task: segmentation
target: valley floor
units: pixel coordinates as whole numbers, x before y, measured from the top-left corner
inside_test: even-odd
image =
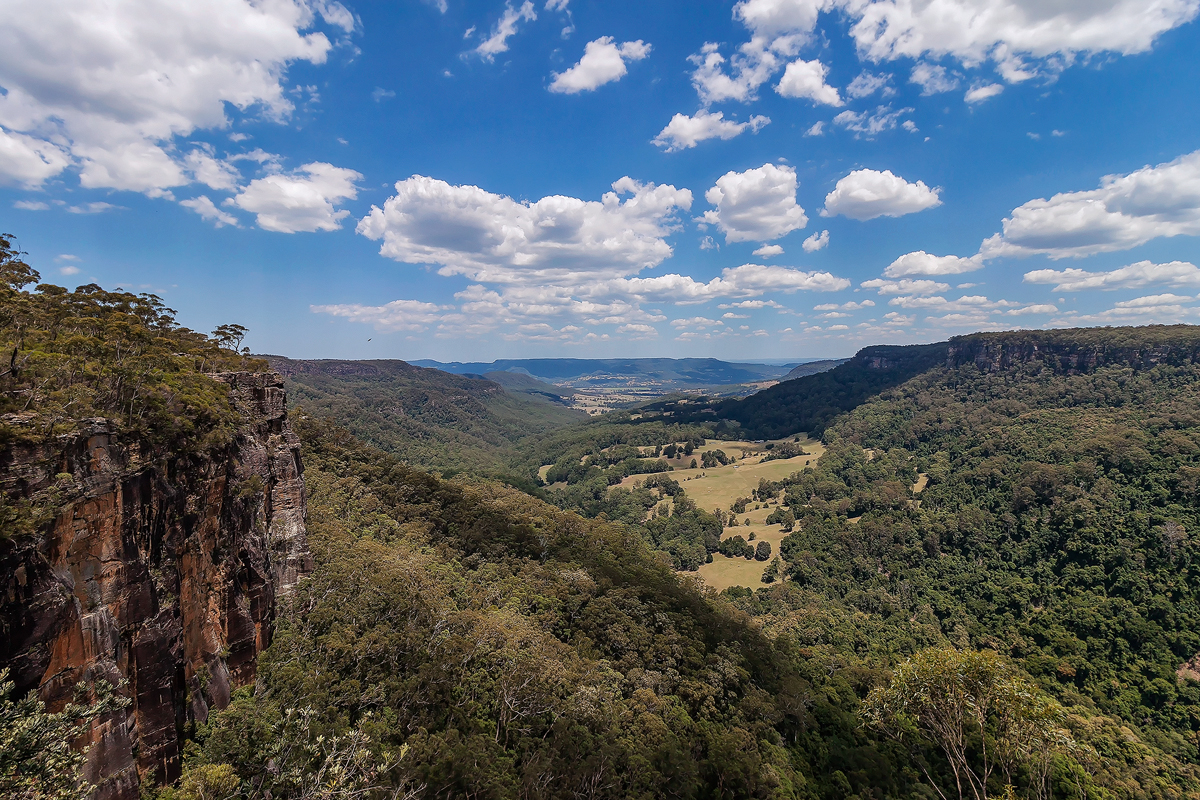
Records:
[[[688,498],[707,511],[719,509],[728,513],[732,504],[740,498],[751,497],[760,480],[778,481],[815,464],[826,449],[821,442],[807,438],[798,442],[807,454],[787,459],[763,460],[769,453],[765,445],[794,442],[791,437],[770,442],[712,440],[689,456],[668,461],[675,469],[670,476],[680,484]],[[704,582],[719,592],[734,585],[755,589],[768,586],[761,578],[770,560],[765,562],[713,553],[713,562],[701,566],[698,573]],[[766,524],[766,519],[778,505],[777,500],[769,503],[750,503],[744,513],[737,514],[738,526],[724,529],[722,540],[738,536],[748,540],[753,533],[755,542],[766,541],[771,545],[771,560],[780,554],[781,542],[788,535],[779,524]],[[693,459],[699,462],[704,452],[719,450],[736,460],[727,465],[692,469],[689,465]],[[645,480],[645,476],[629,476],[620,485],[628,487]]]

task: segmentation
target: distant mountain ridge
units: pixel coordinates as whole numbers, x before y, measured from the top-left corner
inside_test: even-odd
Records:
[[[747,362],[729,362],[711,358],[640,358],[608,359],[542,358],[538,359],[502,359],[490,363],[470,362],[440,362],[432,360],[415,360],[408,363],[418,366],[432,368],[455,374],[484,374],[498,372],[514,372],[529,375],[544,382],[561,384],[620,385],[631,380],[652,381],[680,388],[734,385],[783,379],[792,370],[810,362],[799,359],[785,364],[771,364]]]

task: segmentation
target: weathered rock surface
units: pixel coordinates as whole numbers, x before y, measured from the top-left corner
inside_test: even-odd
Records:
[[[232,689],[254,683],[258,654],[269,644],[277,608],[311,566],[304,525],[305,499],[299,441],[288,425],[282,379],[274,373],[231,373],[214,376],[225,383],[245,421],[233,443],[211,455],[180,454],[153,459],[119,435],[113,422],[87,419],[78,432],[40,445],[17,445],[0,452],[0,490],[15,498],[61,492],[62,512],[37,536],[0,537],[0,665],[10,668],[19,693],[35,688],[52,708],[66,703],[77,689],[103,679],[119,684],[130,705],[96,724],[90,733],[87,778],[99,786],[97,800],[136,800],[141,780],[170,781],[179,776],[182,736],[187,726],[228,703]]]

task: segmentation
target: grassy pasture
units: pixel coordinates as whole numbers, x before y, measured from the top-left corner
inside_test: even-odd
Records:
[[[709,511],[719,508],[728,513],[730,505],[740,497],[749,497],[762,478],[776,481],[815,463],[826,449],[820,441],[805,440],[800,443],[809,455],[763,462],[764,443],[729,441],[711,441],[690,456],[668,461],[676,469],[670,475],[700,508]],[[714,554],[712,563],[703,565],[698,573],[705,582],[719,591],[731,586],[762,587],[761,575],[771,561],[763,562]],[[765,520],[775,505],[754,509],[752,502],[746,513],[737,515],[739,526],[725,529],[722,539],[738,535],[748,540],[750,532],[755,534],[754,543],[765,540],[771,544],[773,558],[779,554],[780,543],[786,535],[778,525],[766,525]],[[717,449],[739,460],[735,463],[721,467],[692,469],[687,466],[693,458],[699,462],[702,452]],[[645,476],[630,476],[621,483],[627,486],[645,479]],[[747,517],[752,523],[747,527],[741,524]]]
[[[688,496],[701,508],[708,511],[718,508],[725,510],[739,497],[748,497],[762,478],[775,481],[785,478],[794,472],[803,470],[805,466],[814,465],[826,448],[819,442],[805,440],[802,445],[809,455],[763,462],[759,456],[751,456],[734,464],[712,468],[684,468],[679,459],[669,462],[676,469],[669,476],[679,482]],[[729,455],[741,458],[743,454],[761,446],[750,443],[712,441],[686,460],[693,458],[699,461],[701,451],[719,449]],[[645,476],[632,476],[624,481],[623,485],[631,484]]]
[[[763,562],[741,558],[730,558],[720,554],[714,554],[712,563],[701,565],[699,575],[707,584],[720,591],[731,586],[743,586],[754,589],[767,585],[761,582],[761,576],[771,560]],[[771,546],[772,559],[779,554],[781,541],[786,535],[778,524],[767,525],[764,520],[776,507],[775,503],[755,510],[752,503],[745,513],[737,515],[739,526],[725,529],[722,539],[740,535],[747,540],[752,532],[756,538],[750,543],[755,545],[760,541],[767,541]],[[750,527],[741,524],[748,518],[752,521]]]

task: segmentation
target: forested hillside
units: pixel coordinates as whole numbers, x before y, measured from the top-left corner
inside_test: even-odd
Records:
[[[795,367],[780,379],[781,382],[795,379],[824,372],[834,368],[844,363],[848,359],[827,359],[803,363]]]
[[[413,366],[398,360],[350,361],[307,361],[267,355],[268,364],[285,377],[291,403],[332,417],[363,441],[399,456],[408,463],[446,471],[468,470],[496,474],[510,471],[513,451],[526,437],[537,437],[585,418],[582,414],[542,397],[533,399],[522,391],[507,392],[496,382]]]
[[[565,405],[574,391],[569,388],[562,388],[539,380],[523,373],[500,371],[491,371],[478,376],[472,374],[468,377],[481,377],[486,380],[499,384],[510,393],[524,396],[537,401],[556,403]]]
[[[198,733],[200,749],[188,769],[193,782],[214,769],[230,765],[245,786],[293,797],[308,755],[295,776],[272,765],[293,738],[325,735],[331,749],[362,746],[383,769],[354,772],[353,778],[427,797],[795,797],[807,794],[806,781],[786,746],[808,727],[809,689],[791,666],[789,654],[749,627],[739,613],[712,603],[649,556],[635,535],[556,510],[514,490],[472,481],[446,482],[409,468],[312,417],[300,419],[310,493],[309,534],[318,566],[260,668],[263,692],[243,696]],[[289,719],[287,709],[309,709],[300,720]]]
[[[646,410],[663,414],[680,423],[697,422],[724,425],[720,430],[750,439],[776,438],[804,432],[819,436],[827,424],[840,414],[856,407],[875,394],[898,385],[944,361],[947,353],[947,343],[928,345],[896,346],[874,346],[863,349],[852,358],[831,369],[794,377],[746,398],[700,403],[672,400],[649,404]]]
[[[1200,328],[1176,327],[980,335],[950,341],[944,363],[864,404],[826,429],[828,453],[785,494],[798,527],[782,544],[790,580],[737,601],[776,634],[788,637],[817,657],[882,668],[918,649],[946,641],[962,648],[991,648],[1010,656],[1073,711],[1076,733],[1095,736],[1100,776],[1126,775],[1129,796],[1175,796],[1169,785],[1196,787],[1200,722],[1200,490]],[[1160,750],[1152,759],[1130,761],[1132,755]]]
[[[179,775],[179,756],[196,718],[227,701],[229,688],[255,683],[256,656],[267,646],[279,607],[276,601],[302,578],[311,562],[304,536],[304,494],[298,442],[288,427],[284,398],[277,376],[261,374],[266,365],[235,350],[245,329],[222,324],[211,337],[180,326],[158,298],[82,285],[73,290],[43,283],[6,236],[0,236],[0,548],[0,797],[24,800],[132,800]]]
[[[179,788],[163,795],[177,800],[220,785],[252,797],[302,797],[322,782],[331,796],[533,798],[903,798],[928,796],[919,763],[945,783],[951,770],[933,748],[919,747],[913,756],[861,722],[859,698],[888,679],[885,671],[864,660],[848,661],[789,635],[766,635],[733,607],[662,565],[631,530],[563,512],[511,489],[467,479],[444,481],[407,467],[318,419],[299,419],[310,491],[309,534],[318,565],[261,663],[258,691],[240,691],[229,708],[200,727]],[[1064,796],[1101,796],[1152,757],[1179,766],[1150,747],[1131,755],[1100,785],[1080,766],[1091,744],[1055,751],[1064,775],[1078,781]],[[1083,731],[1089,743],[1116,734],[1088,718],[1100,731]],[[1184,774],[1162,777],[1158,787],[1172,792]],[[1043,697],[1016,672],[1014,684]],[[1029,769],[1028,756],[1011,760],[1013,769]]]
[[[83,419],[101,417],[113,420],[122,434],[141,443],[147,458],[217,448],[231,439],[236,421],[226,387],[204,373],[262,367],[262,363],[235,352],[243,331],[236,326],[222,326],[220,338],[212,338],[176,324],[175,314],[154,295],[107,291],[92,283],[70,290],[51,284],[37,284],[41,275],[23,259],[8,235],[0,235],[0,422],[0,449],[15,443],[35,444],[75,430]],[[12,494],[0,490],[0,540],[26,531],[51,517],[67,492],[65,487],[37,493],[41,487],[0,472],[0,489],[20,489]]]
[[[676,402],[579,422],[552,402],[513,398],[494,383],[393,363],[273,361],[290,375],[308,500],[307,534],[316,566],[282,600],[252,677],[227,705],[206,668],[188,671],[174,733],[186,742],[163,788],[145,771],[142,795],[167,800],[334,798],[802,798],[809,800],[1024,797],[1182,800],[1200,795],[1200,328],[1178,327],[974,335],[916,348],[870,348],[830,372],[798,378],[741,403]],[[100,415],[170,470],[212,470],[196,453],[226,447],[235,425],[228,390],[206,372],[255,365],[234,351],[241,329],[225,325],[214,339],[180,328],[155,297],[31,285],[38,277],[4,241],[0,329],[11,358],[3,376],[4,442],[47,443]],[[718,595],[686,571],[733,539],[725,509],[698,509],[671,474],[693,451],[715,470],[723,458],[708,440],[741,432],[788,433],[772,445],[789,464],[804,426],[823,432],[824,456],[752,493],[787,529],[775,584],[755,592],[735,587]],[[114,709],[100,693],[59,714],[30,697],[0,697],[0,792],[23,797],[87,797],[62,742]],[[6,474],[2,543],[24,545],[73,502],[66,474],[48,478],[32,503],[27,485]],[[162,580],[131,548],[112,555],[118,573]],[[233,509],[254,508],[255,484],[220,480]],[[133,539],[156,536],[162,520],[149,510],[131,517]],[[224,598],[254,576],[234,568],[207,591]],[[480,476],[518,470],[539,498]],[[243,553],[214,546],[197,556],[244,565]],[[467,472],[446,480],[404,461]],[[172,529],[202,549],[186,514]],[[208,613],[198,604],[165,615],[190,620]],[[17,691],[0,671],[0,693]],[[539,466],[550,487],[532,485]]]

